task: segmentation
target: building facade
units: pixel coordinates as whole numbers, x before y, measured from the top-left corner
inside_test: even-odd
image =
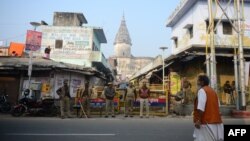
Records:
[[[166,26],[171,28],[172,32],[172,48],[173,54],[177,54],[186,50],[193,47],[197,47],[197,48],[201,47],[206,48],[207,38],[207,30],[209,25],[209,21],[208,2],[205,0],[182,0],[179,6],[175,10],[169,18],[168,18]],[[223,12],[219,7],[215,7],[217,8],[213,11],[214,17],[214,23],[217,27],[215,33],[215,46],[218,48],[223,48],[223,49],[227,48],[231,49],[237,46],[238,42],[237,35],[230,23],[230,21],[224,16],[222,16]],[[248,14],[244,14],[244,23],[243,21],[244,27],[244,39],[243,43],[245,48],[250,48],[250,17]],[[232,2],[227,8],[226,12],[232,23],[236,24],[236,16],[234,3]],[[245,0],[244,6],[245,7],[241,9],[246,13],[250,10],[250,0]],[[223,8],[226,8],[228,1],[219,1]],[[220,23],[217,22],[221,19]]]
[[[92,67],[102,72],[108,77],[112,76],[111,70],[107,60],[101,51],[101,43],[107,43],[105,35],[102,28],[96,27],[87,26],[87,21],[82,13],[57,12],[54,12],[54,21],[52,26],[44,25],[40,27],[42,32],[42,46],[40,50],[34,53],[36,56],[43,55],[46,47],[50,46],[51,50],[50,55],[50,59],[60,62],[83,66],[84,67]]]
[[[192,82],[192,91],[196,91],[196,80],[199,73],[207,73],[207,69],[206,62],[207,62],[206,55],[210,53],[210,40],[208,32],[209,28],[209,18],[208,1],[202,0],[182,0],[180,4],[168,19],[166,25],[168,27],[172,29],[172,53],[173,55],[166,59],[166,62],[175,61],[169,68],[170,72],[176,72],[181,78],[186,77]],[[212,77],[210,80],[216,82],[216,87],[218,93],[222,104],[226,104],[223,86],[226,81],[235,81],[234,64],[234,55],[237,56],[238,44],[238,35],[233,26],[237,27],[237,18],[236,7],[233,2],[227,1],[219,1],[219,3],[213,3],[213,8],[214,34],[214,40],[216,64],[216,81]],[[250,33],[249,35],[250,27],[250,16],[246,14],[250,11],[250,0],[244,0],[244,7],[241,7],[242,14],[241,15],[243,31],[243,46],[245,62],[249,61],[250,53]],[[229,18],[228,20],[219,6],[220,4]],[[247,80],[246,85],[247,89],[246,93],[248,93],[250,84]],[[249,96],[246,94],[246,102],[249,103]],[[244,76],[249,79],[249,73]],[[249,70],[248,66],[245,70]]]
[[[169,105],[169,113],[175,112],[180,113],[178,109],[178,103],[173,96],[181,92],[183,87],[184,80],[190,82],[191,97],[196,97],[197,88],[197,76],[201,73],[207,73],[206,58],[206,46],[208,46],[208,54],[210,51],[210,40],[209,35],[207,32],[209,26],[208,1],[206,0],[182,0],[179,5],[168,18],[166,25],[172,31],[171,35],[172,45],[171,44],[172,54],[165,59],[165,89],[168,93],[167,97],[167,101]],[[226,11],[227,14],[230,19],[225,18],[225,16],[221,16],[223,12],[219,7],[213,11],[214,17],[214,25],[216,25],[214,44],[215,44],[217,83],[217,93],[220,100],[222,115],[231,115],[232,111],[236,107],[237,99],[241,96],[234,93],[230,98],[230,102],[226,102],[226,95],[223,86],[226,81],[232,82],[235,81],[234,64],[234,58],[235,52],[238,48],[238,39],[237,34],[230,23],[231,22],[235,25],[237,25],[234,3],[228,4],[229,1],[224,1],[220,0],[220,5],[225,9],[229,5]],[[162,84],[161,76],[163,71],[161,66],[149,65],[139,70],[137,74],[132,77],[131,81],[139,81],[144,79],[148,79],[151,86],[155,84]],[[245,62],[249,62],[250,58],[249,26],[250,18],[247,14],[250,10],[250,0],[245,0],[244,7],[240,11],[244,11],[243,18],[244,16],[243,28],[244,26],[243,34],[244,32],[243,40],[244,56]],[[246,81],[246,102],[249,106],[250,102],[249,90],[250,86],[249,81]],[[185,109],[185,113],[190,114],[193,110],[192,104],[187,106],[187,109]],[[246,75],[246,80],[249,80],[249,63],[246,63]],[[213,6],[216,6],[215,2]]]

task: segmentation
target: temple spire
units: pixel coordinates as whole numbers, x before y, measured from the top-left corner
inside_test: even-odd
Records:
[[[114,45],[121,43],[123,43],[127,44],[132,45],[131,40],[126,24],[124,13],[123,14],[123,15],[120,27],[119,28],[118,33],[117,33],[115,38]]]

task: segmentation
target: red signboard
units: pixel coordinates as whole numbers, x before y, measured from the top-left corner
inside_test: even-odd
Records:
[[[27,31],[26,40],[26,48],[24,49],[34,51],[39,50],[41,46],[42,32],[32,31],[33,30],[29,30]]]

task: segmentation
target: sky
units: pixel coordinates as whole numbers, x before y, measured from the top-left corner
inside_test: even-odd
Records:
[[[26,31],[34,28],[29,23],[33,21],[39,22],[42,20],[46,21],[49,25],[53,25],[53,12],[74,12],[83,13],[88,22],[88,26],[94,26],[103,28],[107,40],[107,44],[102,44],[101,49],[106,57],[113,55],[114,51],[114,40],[119,28],[123,14],[124,13],[126,22],[132,42],[131,53],[135,56],[144,56],[155,57],[163,52],[158,48],[162,46],[171,47],[171,29],[166,27],[166,22],[168,18],[180,2],[180,0],[1,0],[0,5],[0,41],[4,41],[4,44],[7,44],[11,41],[25,43]],[[171,49],[168,49],[165,55],[167,56],[171,53]]]

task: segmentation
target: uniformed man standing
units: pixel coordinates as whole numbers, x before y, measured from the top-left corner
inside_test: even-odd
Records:
[[[115,95],[115,90],[113,86],[113,83],[111,82],[109,82],[108,85],[109,86],[104,89],[104,93],[106,100],[106,113],[105,118],[107,118],[111,109],[112,112],[112,117],[115,117],[114,106],[114,100],[113,102]]]
[[[65,109],[68,117],[69,118],[71,118],[72,117],[70,111],[70,100],[71,98],[70,93],[70,89],[68,85],[68,80],[64,80],[63,82],[63,86],[59,88],[56,92],[59,96],[60,100],[60,104],[61,118],[63,119],[65,118],[64,111]]]
[[[133,109],[134,101],[136,101],[136,92],[135,88],[134,88],[132,83],[129,83],[129,87],[127,89],[126,87],[125,96],[125,117],[128,117],[128,115],[131,117],[133,117]]]

